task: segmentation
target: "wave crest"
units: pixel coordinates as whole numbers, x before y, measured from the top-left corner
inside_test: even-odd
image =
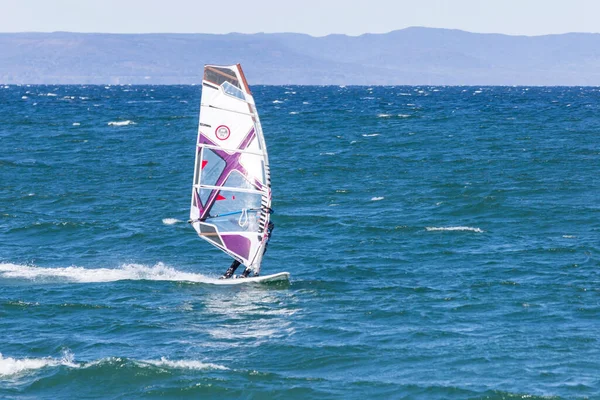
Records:
[[[51,367],[88,368],[100,367],[109,364],[116,364],[120,366],[128,364],[132,364],[139,367],[145,367],[152,366],[165,368],[178,369],[207,370],[207,369],[218,370],[226,370],[230,369],[224,366],[212,363],[207,363],[196,360],[170,360],[164,357],[158,360],[129,360],[118,357],[110,357],[88,362],[74,362],[72,353],[65,351],[61,359],[49,357],[39,358],[24,358],[20,359],[8,357],[3,357],[0,352],[0,377],[5,377],[24,374],[31,373],[44,368]]]
[[[80,366],[73,362],[73,356],[71,353],[65,352],[61,359],[57,359],[49,357],[41,358],[31,358],[17,359],[9,357],[4,357],[0,352],[0,377],[5,376],[16,375],[47,367],[66,366],[76,368]]]
[[[159,367],[165,367],[177,369],[186,369],[203,370],[207,369],[228,370],[228,368],[221,365],[210,363],[204,363],[199,361],[193,360],[170,360],[162,356],[160,360],[142,360],[141,363],[147,364]]]
[[[0,263],[0,278],[10,278],[25,279],[37,281],[46,281],[65,280],[70,282],[87,283],[110,282],[124,280],[181,281],[209,283],[214,283],[219,281],[216,279],[210,278],[201,274],[179,271],[173,268],[160,263],[150,267],[138,264],[125,264],[113,269],[109,268],[86,268],[73,266],[58,268],[47,268],[7,263]]]
[[[114,121],[108,122],[108,125],[111,126],[122,126],[133,125],[136,123],[130,120],[125,120],[127,121]]]
[[[470,231],[478,233],[482,233],[484,232],[482,229],[474,227],[461,226],[457,226],[455,227],[426,227],[427,232],[428,231]]]

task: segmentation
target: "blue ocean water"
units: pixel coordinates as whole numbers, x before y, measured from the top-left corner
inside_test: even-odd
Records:
[[[290,284],[226,287],[211,283],[230,264],[229,258],[200,239],[187,223],[200,95],[199,86],[0,86],[0,398],[265,398],[305,399],[352,398],[435,399],[600,398],[600,92],[599,88],[491,87],[258,87],[253,88],[270,155],[276,228],[263,264],[263,273],[291,271]]]

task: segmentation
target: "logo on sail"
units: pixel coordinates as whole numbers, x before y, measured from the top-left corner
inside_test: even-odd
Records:
[[[221,125],[216,128],[215,133],[216,137],[221,140],[227,140],[230,135],[230,130],[227,126],[223,125]]]

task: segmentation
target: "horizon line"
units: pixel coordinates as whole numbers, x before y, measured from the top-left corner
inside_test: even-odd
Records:
[[[277,84],[256,83],[249,86],[264,86],[275,87],[296,86],[319,87],[337,87],[341,88],[352,87],[385,87],[389,88],[400,87],[412,87],[416,88],[425,87],[435,88],[440,87],[459,88],[463,88],[467,87],[472,88],[600,88],[600,85],[542,85],[534,84],[526,85],[522,84],[510,85],[470,84],[461,85],[457,84],[397,84],[393,85],[385,84],[332,84],[328,85],[318,84],[301,84],[295,83]],[[109,83],[4,83],[0,82],[0,86],[16,86],[20,87],[43,86],[107,86],[111,87],[138,86],[201,86],[201,83],[125,83],[121,84]]]
[[[324,35],[314,35],[302,32],[254,32],[250,33],[240,32],[215,33],[199,32],[127,32],[91,32],[69,31],[55,30],[57,31],[30,31],[8,32],[0,32],[0,35],[21,34],[71,34],[94,35],[118,35],[125,36],[148,35],[209,35],[216,36],[239,35],[245,35],[249,36],[256,35],[283,35],[287,34],[294,35],[303,35],[315,38],[324,38],[332,36],[343,36],[353,38],[372,35],[385,35],[401,31],[422,29],[427,30],[454,31],[478,35],[496,35],[514,37],[538,37],[555,36],[575,34],[590,35],[599,35],[600,32],[587,32],[571,31],[559,33],[549,33],[534,35],[501,33],[497,32],[475,32],[457,28],[445,28],[421,26],[408,26],[408,27],[396,29],[386,32],[381,32],[377,33],[367,32],[356,35],[341,33],[331,33]]]

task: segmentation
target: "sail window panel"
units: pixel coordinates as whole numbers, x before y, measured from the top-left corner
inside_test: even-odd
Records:
[[[220,232],[236,232],[240,231],[253,232],[258,232],[261,203],[261,195],[259,194],[240,192],[225,190],[220,190],[219,195],[210,210],[210,216],[208,221],[218,227]]]
[[[220,86],[222,87],[224,92],[227,94],[236,98],[243,101],[246,101],[243,91],[226,81]]]
[[[204,206],[206,205],[209,197],[211,193],[211,190],[209,189],[199,189],[198,192],[199,197],[202,204]]]
[[[234,189],[236,188],[247,189],[251,189],[256,190],[257,188],[250,182],[238,171],[235,170],[234,169],[226,180],[223,186]]]
[[[204,73],[204,80],[205,80],[220,86],[224,82],[228,82],[233,85],[241,89],[240,83],[234,71],[230,70],[232,69],[210,66],[206,66]]]
[[[201,223],[198,225],[199,229],[198,234],[205,239],[209,240],[209,241],[213,242],[219,246],[224,247],[224,245],[218,234],[216,227],[212,225],[204,223]]]
[[[264,157],[256,155],[245,153],[240,156],[240,163],[245,169],[247,173],[245,178],[252,182],[257,181],[264,185],[265,183],[264,161]]]
[[[226,162],[213,151],[214,150],[204,148],[202,154],[202,158],[201,163],[199,166],[201,173],[200,184],[205,185],[215,185],[219,177],[222,173],[226,166]]]

